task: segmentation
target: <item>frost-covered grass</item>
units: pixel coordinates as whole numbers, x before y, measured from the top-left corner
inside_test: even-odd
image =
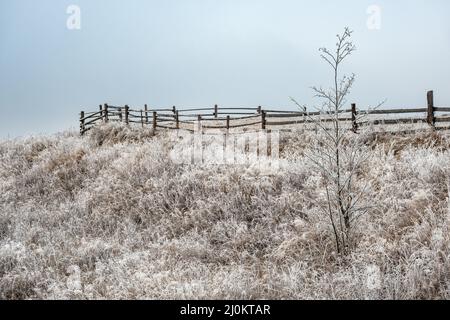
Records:
[[[282,136],[281,168],[275,172],[244,166],[207,166],[174,164],[169,157],[171,143],[164,134],[152,138],[151,132],[108,125],[94,130],[89,136],[82,138],[73,133],[0,142],[0,299],[102,299],[106,298],[151,299],[219,299],[314,299],[450,299],[450,245],[448,195],[448,179],[450,171],[450,140],[441,134],[429,133],[407,136],[370,135],[365,141],[372,151],[358,177],[371,185],[369,196],[374,206],[358,223],[355,232],[355,248],[345,260],[336,255],[329,223],[317,207],[325,195],[320,175],[308,165],[303,153],[310,140],[307,136],[293,133]]]

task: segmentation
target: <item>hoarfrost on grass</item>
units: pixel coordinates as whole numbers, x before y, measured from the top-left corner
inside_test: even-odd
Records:
[[[74,133],[0,141],[0,299],[7,299],[123,299],[185,298],[276,299],[422,299],[449,298],[450,270],[449,196],[450,150],[447,136],[431,133],[395,137],[382,135],[365,140],[371,156],[358,174],[371,184],[370,197],[376,206],[358,222],[356,248],[344,260],[336,254],[329,224],[318,211],[316,203],[325,200],[322,178],[306,161],[304,154],[312,140],[300,132],[282,134],[280,144],[280,167],[276,170],[264,161],[258,166],[239,165],[225,166],[175,163],[170,156],[174,140],[164,133],[153,137],[151,132],[114,125],[106,125],[94,129],[91,135],[81,138]]]

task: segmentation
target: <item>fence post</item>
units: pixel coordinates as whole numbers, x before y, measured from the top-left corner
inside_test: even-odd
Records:
[[[104,121],[103,116],[103,105],[99,105],[100,117],[101,117],[100,121],[103,122]]]
[[[122,122],[123,121],[122,117],[123,118],[122,112],[122,108],[120,108],[118,109],[119,117],[119,121]]]
[[[109,119],[108,118],[108,105],[106,104],[104,104],[103,112],[104,114],[104,119],[106,123],[107,123]]]
[[[173,114],[175,115],[176,111],[176,106],[173,106],[172,109]]]
[[[351,104],[351,113],[352,127],[352,131],[355,133],[357,133],[358,129],[357,119],[357,115],[356,104],[352,103],[354,104]]]
[[[260,114],[261,114],[262,107],[260,106],[258,106],[257,109],[257,113]]]
[[[217,103],[214,107],[214,118],[217,118],[218,116],[218,107]]]
[[[83,136],[85,131],[85,118],[84,120],[85,115],[84,111],[81,111],[80,116],[80,132],[81,136]]]
[[[197,128],[200,133],[202,131],[201,122],[202,118],[201,115],[198,115],[197,121],[198,119],[198,125],[197,123],[198,127]]]
[[[141,109],[140,111],[141,123],[142,129],[144,126],[144,121],[143,110]]]
[[[176,110],[175,113],[176,129],[179,129],[179,112],[180,111]]]
[[[155,110],[153,113],[152,125],[153,131],[153,133],[154,135],[157,127],[157,113]]]
[[[261,113],[261,120],[262,130],[265,130],[266,128],[266,112],[262,110]]]
[[[227,115],[226,124],[226,126],[227,132],[230,128],[230,115]]]
[[[428,109],[427,114],[427,122],[430,126],[434,128],[435,124],[434,105],[434,92],[432,91],[428,91],[427,94]]]
[[[145,122],[147,126],[148,124],[148,107],[146,103],[144,107],[145,109]]]
[[[125,121],[126,125],[129,125],[129,106],[127,105],[125,105]]]

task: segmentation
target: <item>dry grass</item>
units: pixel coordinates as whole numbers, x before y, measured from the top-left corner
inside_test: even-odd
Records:
[[[88,137],[80,138],[75,133],[0,142],[0,299],[37,299],[172,298],[299,299],[449,299],[450,269],[448,186],[450,158],[448,138],[436,133],[404,136],[373,136],[365,142],[372,146],[371,155],[359,177],[371,185],[369,195],[375,206],[358,224],[355,237],[358,242],[351,255],[344,260],[336,256],[328,222],[319,212],[316,203],[325,200],[320,175],[313,171],[302,156],[302,150],[308,147],[309,138],[293,133],[282,137],[282,165],[278,171],[259,170],[248,166],[225,167],[175,164],[169,158],[171,143],[164,134],[152,138],[152,132],[110,125],[96,128]]]

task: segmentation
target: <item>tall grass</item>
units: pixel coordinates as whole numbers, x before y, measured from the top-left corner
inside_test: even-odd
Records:
[[[450,296],[450,244],[448,200],[448,179],[450,171],[450,144],[447,137],[433,133],[394,137],[372,135],[363,142],[371,147],[370,157],[358,174],[369,183],[376,205],[359,222],[356,228],[357,246],[345,259],[336,253],[328,222],[319,211],[316,204],[327,199],[320,174],[307,164],[304,154],[311,140],[307,134],[284,134],[281,143],[281,167],[276,171],[246,166],[210,166],[176,164],[170,160],[171,141],[164,133],[152,138],[151,132],[114,125],[105,125],[94,129],[92,133],[82,139],[74,133],[0,141],[0,299],[102,299],[106,298],[153,299],[194,298],[275,299],[444,299]]]

